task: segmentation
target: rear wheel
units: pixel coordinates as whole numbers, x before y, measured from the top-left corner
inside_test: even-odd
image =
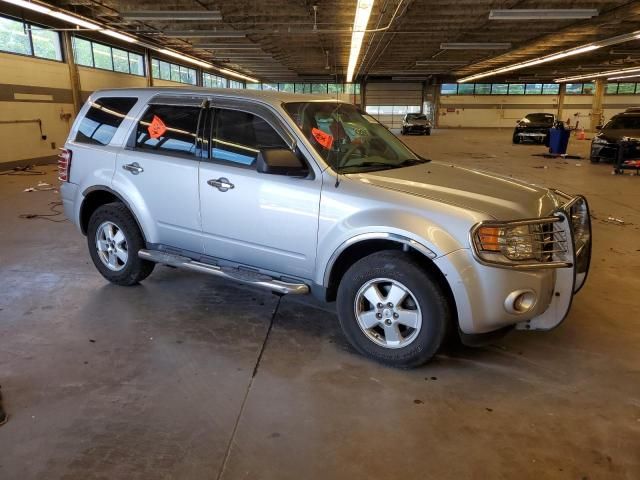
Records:
[[[338,289],[337,304],[338,315],[344,334],[356,350],[365,355],[390,366],[406,368],[419,366],[430,360],[441,346],[451,320],[451,314],[448,302],[438,283],[422,268],[405,253],[396,251],[382,251],[368,256],[353,264],[343,276]]]
[[[123,204],[115,202],[101,206],[93,213],[89,221],[87,232],[87,238],[90,254],[94,264],[100,273],[109,281],[116,284],[126,286],[137,284],[151,274],[156,263],[143,260],[138,257],[138,251],[145,247],[144,239],[133,216]]]

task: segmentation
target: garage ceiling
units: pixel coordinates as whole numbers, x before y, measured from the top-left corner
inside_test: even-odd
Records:
[[[430,78],[446,81],[640,29],[640,2],[623,0],[503,0],[375,0],[368,29],[389,29],[366,34],[360,58],[358,75],[373,77]],[[121,0],[55,0],[48,3],[100,21],[120,30],[132,32],[221,66],[226,66],[258,77],[265,81],[303,80],[343,78],[347,66],[356,1],[324,0],[236,0],[232,1],[186,0],[129,2]],[[535,81],[596,71],[640,65],[640,39],[501,76],[488,77],[487,81]],[[599,10],[599,15],[588,20],[489,21],[490,9],[521,9],[578,8]],[[452,42],[498,42],[512,44],[509,50],[441,50],[441,44]],[[135,19],[126,16],[133,10],[137,13],[149,11],[203,12],[203,16],[191,15],[195,20],[165,18]]]

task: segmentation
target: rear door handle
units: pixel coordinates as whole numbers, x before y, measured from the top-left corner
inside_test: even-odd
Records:
[[[121,167],[124,169],[135,175],[136,175],[143,172],[145,170],[136,162],[134,162],[130,164],[125,164]]]
[[[224,177],[221,177],[217,179],[211,179],[207,181],[208,184],[213,187],[217,188],[219,191],[224,192],[234,188],[234,184],[230,183],[228,179]]]

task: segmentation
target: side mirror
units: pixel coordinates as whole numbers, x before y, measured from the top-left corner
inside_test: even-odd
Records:
[[[306,177],[308,174],[308,168],[300,158],[292,151],[288,149],[263,149],[258,154],[256,162],[256,168],[259,173],[300,177]]]
[[[604,125],[596,125],[596,130],[602,130],[603,126]]]

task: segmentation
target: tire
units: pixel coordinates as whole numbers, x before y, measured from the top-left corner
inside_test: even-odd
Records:
[[[406,133],[404,128],[401,128],[401,132],[400,130],[401,135],[405,135]]]
[[[512,143],[515,144],[520,144],[521,142],[521,141],[520,137],[515,134],[514,134],[512,138]]]
[[[601,158],[593,156],[595,157],[590,157],[590,162],[593,163],[600,163],[600,159]]]
[[[442,344],[452,319],[449,303],[438,283],[406,253],[389,250],[372,254],[356,262],[346,271],[338,287],[337,310],[341,327],[347,339],[358,352],[386,365],[403,368],[417,367],[427,362],[435,355]],[[383,309],[365,299],[380,298]],[[401,294],[404,288],[405,296],[399,305],[393,305],[393,299],[403,298]]]
[[[431,134],[431,129],[427,129],[425,132],[425,135],[430,136]]]
[[[103,205],[96,209],[90,218],[87,231],[87,239],[90,254],[94,264],[103,277],[112,283],[123,286],[135,285],[150,275],[155,267],[155,263],[143,260],[138,257],[138,250],[145,248],[145,242],[141,232],[134,218],[124,204],[116,202]],[[102,246],[100,251],[98,245]]]

